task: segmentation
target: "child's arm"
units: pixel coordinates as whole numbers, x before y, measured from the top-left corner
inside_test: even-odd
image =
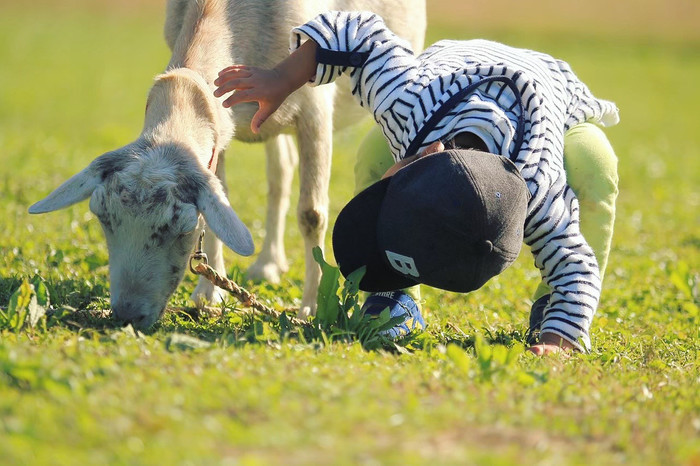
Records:
[[[290,44],[294,52],[272,70],[237,65],[224,69],[215,83],[218,87],[214,94],[218,97],[232,91],[236,92],[224,101],[224,106],[229,107],[242,102],[258,102],[260,107],[251,124],[252,130],[257,133],[261,123],[273,113],[290,94],[307,82],[313,85],[329,84],[343,74],[349,74],[353,93],[361,105],[372,111],[377,119],[400,97],[407,83],[414,83],[416,61],[409,43],[399,38],[388,29],[380,17],[370,12],[340,12],[330,11],[292,30]],[[368,70],[365,63],[370,63]]]
[[[547,191],[539,205],[530,213],[525,226],[525,241],[530,247],[535,260],[535,264],[541,271],[543,279],[551,290],[550,299],[543,311],[543,319],[540,329],[541,341],[546,335],[555,340],[562,339],[573,345],[576,350],[587,351],[590,347],[590,325],[597,308],[600,295],[601,284],[597,262],[593,252],[580,231],[578,200],[563,176],[558,176]]]
[[[223,106],[227,108],[243,102],[258,102],[259,108],[251,122],[251,130],[257,134],[261,125],[269,116],[273,114],[286,99],[291,94],[314,77],[316,69],[316,55],[317,45],[313,40],[309,40],[272,69],[266,69],[241,65],[234,65],[221,70],[218,77],[214,82],[217,87],[214,93],[215,97],[220,97],[230,92],[236,91],[223,101]]]

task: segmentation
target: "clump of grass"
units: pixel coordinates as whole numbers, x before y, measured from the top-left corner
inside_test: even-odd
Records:
[[[320,248],[316,247],[313,252],[315,259],[323,271],[317,298],[317,311],[316,316],[312,318],[313,327],[304,335],[315,340],[321,340],[327,343],[338,341],[346,342],[359,341],[364,348],[370,350],[384,348],[397,348],[398,344],[386,336],[384,332],[403,322],[403,316],[391,317],[388,308],[384,310],[378,315],[368,315],[361,309],[359,283],[365,273],[365,268],[363,267],[350,274],[341,286],[341,275],[339,269],[327,263]]]
[[[5,310],[0,309],[0,331],[7,330],[17,333],[24,330],[32,331],[43,327],[45,330],[46,320],[46,315],[49,304],[49,292],[43,280],[37,275],[31,280],[25,279],[10,297],[8,308]]]
[[[338,268],[327,263],[320,248],[314,248],[314,257],[322,269],[322,277],[317,298],[317,313],[306,323],[299,323],[289,318],[285,312],[277,313],[273,316],[240,310],[233,304],[224,305],[219,316],[211,319],[204,316],[195,319],[192,314],[182,311],[172,316],[158,326],[176,330],[167,340],[168,348],[206,348],[212,343],[205,340],[219,340],[226,343],[282,342],[290,338],[297,338],[305,343],[328,345],[339,342],[348,343],[359,342],[365,350],[384,349],[402,351],[419,346],[420,336],[411,334],[397,340],[387,337],[384,332],[403,322],[403,317],[392,317],[388,308],[377,315],[368,315],[361,309],[359,284],[365,272],[364,268],[359,269],[343,280]],[[0,331],[7,330],[17,333],[23,331],[45,331],[49,327],[62,324],[81,328],[86,326],[96,329],[108,330],[116,328],[117,324],[110,319],[108,311],[85,310],[78,312],[70,306],[63,306],[58,309],[50,309],[49,286],[39,274],[30,279],[24,279],[11,295],[7,310],[0,309]]]

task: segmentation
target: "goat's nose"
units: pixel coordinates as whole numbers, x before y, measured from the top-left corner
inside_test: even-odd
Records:
[[[116,317],[126,325],[131,324],[135,327],[139,328],[144,324],[148,317],[148,314],[137,306],[130,302],[121,302],[113,305],[113,310]]]
[[[130,324],[134,327],[140,329],[145,326],[145,322],[148,316],[144,314],[128,320],[123,320],[124,326],[126,326]]]

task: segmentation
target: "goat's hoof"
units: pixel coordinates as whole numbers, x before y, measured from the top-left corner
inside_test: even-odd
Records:
[[[210,285],[203,285],[205,286],[199,285],[197,286],[191,296],[191,298],[195,305],[199,310],[203,310],[207,307],[212,307],[217,306],[224,301],[226,293],[223,289]]]
[[[311,306],[304,306],[302,305],[299,310],[297,314],[297,318],[306,321],[310,318],[308,317],[315,315],[315,308]]]
[[[264,263],[256,262],[250,266],[246,272],[247,278],[257,281],[262,280],[274,284],[280,284],[282,274],[287,271],[288,267],[270,262]]]

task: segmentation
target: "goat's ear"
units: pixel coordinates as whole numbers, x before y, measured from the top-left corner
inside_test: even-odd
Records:
[[[119,152],[110,152],[97,158],[87,167],[73,176],[57,188],[45,198],[31,206],[29,209],[29,214],[39,214],[53,211],[68,207],[89,197],[101,181],[102,183],[103,173],[120,169],[123,162]]]
[[[69,206],[88,198],[92,193],[100,181],[100,178],[91,165],[72,177],[61,185],[45,198],[32,205],[29,209],[29,214],[37,214],[49,212],[61,209]]]
[[[235,252],[243,256],[251,256],[254,252],[254,245],[251,233],[232,208],[222,190],[207,188],[201,191],[198,197],[197,204],[198,209],[204,217],[208,226],[218,238],[222,240],[227,246]]]

